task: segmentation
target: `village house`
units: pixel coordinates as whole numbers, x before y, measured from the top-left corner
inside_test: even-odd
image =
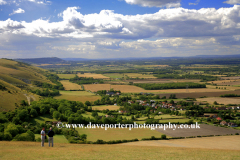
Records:
[[[234,123],[230,122],[228,124],[229,127],[237,127],[239,126]]]
[[[220,124],[220,125],[227,126],[229,124],[225,121],[221,121]]]
[[[113,96],[116,94],[113,92],[107,92],[106,95]]]
[[[62,126],[62,122],[60,121],[53,121],[52,124],[52,126]]]
[[[112,115],[105,115],[106,118],[114,118],[114,116]]]
[[[225,107],[219,107],[215,109],[219,110],[227,110],[227,108]]]
[[[119,113],[124,114],[129,112],[127,111],[120,110]]]

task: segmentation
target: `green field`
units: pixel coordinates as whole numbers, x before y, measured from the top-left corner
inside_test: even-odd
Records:
[[[74,78],[76,74],[56,74],[60,77],[59,78],[63,79],[67,79]]]
[[[159,132],[154,130],[146,129],[135,129],[129,130],[128,128],[120,129],[122,128],[111,129],[107,129],[107,130],[99,128],[100,129],[83,129],[77,128],[79,129],[75,129],[79,132],[80,136],[82,134],[86,134],[87,136],[87,140],[90,141],[95,141],[99,139],[106,141],[115,140],[129,140],[137,138],[138,139],[146,138],[150,138],[151,136],[160,137],[161,137],[162,134]]]
[[[64,135],[55,135],[54,138],[54,143],[69,143],[67,139],[66,139]],[[39,134],[35,134],[35,139],[40,138],[41,138],[41,135]]]
[[[91,113],[92,114],[91,112],[87,112],[83,114],[80,114],[84,117],[89,118],[95,118],[93,117],[92,117]],[[107,115],[103,113],[99,113],[98,111],[98,116],[104,116]]]
[[[50,115],[46,114],[47,115],[39,116],[31,120],[31,123],[36,124],[37,123],[42,124],[40,123],[45,123],[45,121],[58,121],[56,119],[51,117]]]
[[[100,96],[96,96],[95,94],[85,91],[60,91],[60,94],[62,95],[54,97],[56,99],[64,99],[72,101],[79,101],[85,103],[86,101],[90,101],[91,102],[95,101],[99,99],[101,99],[101,97]]]
[[[159,115],[154,117],[154,119],[162,119],[160,118],[165,119],[181,119],[186,117],[173,115],[165,114],[163,115]]]

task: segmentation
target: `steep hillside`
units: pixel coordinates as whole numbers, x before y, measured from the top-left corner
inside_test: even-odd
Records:
[[[41,89],[33,84],[33,82],[39,82],[44,83],[53,84],[45,75],[49,72],[40,68],[29,65],[24,63],[6,59],[0,59],[0,85],[6,88],[7,89],[3,89],[2,90],[0,86],[0,111],[3,111],[12,110],[16,108],[16,106],[19,106],[22,100],[28,101],[29,103],[34,100],[38,100],[39,96],[29,92],[29,90],[33,89]]]

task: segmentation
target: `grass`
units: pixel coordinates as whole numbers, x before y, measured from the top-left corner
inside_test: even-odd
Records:
[[[175,159],[196,160],[221,159],[227,160],[240,159],[239,148],[239,144],[237,147],[238,150],[229,150],[237,145],[231,146],[231,142],[235,141],[221,141],[221,139],[213,141],[209,138],[203,138],[207,140],[200,139],[189,139],[186,143],[187,147],[184,146],[185,143],[179,143],[182,145],[173,145],[179,141],[169,141],[146,141],[139,143],[132,143],[112,145],[94,145],[72,144],[63,144],[57,143],[53,148],[49,147],[41,147],[39,142],[0,142],[0,156],[2,160],[9,159],[13,160],[18,159],[56,159],[63,160],[70,159],[74,160],[81,159],[112,159],[114,156],[114,159],[136,159],[140,160],[149,159],[160,159],[171,160]],[[215,144],[220,141],[222,149],[209,149],[209,144],[214,147],[218,147],[220,143]],[[207,148],[198,149],[198,144]],[[165,144],[170,142],[174,143],[167,145]],[[227,147],[222,145],[222,144],[228,144]],[[194,141],[192,140],[199,140],[199,143]],[[188,145],[196,146],[193,148]]]
[[[8,91],[0,91],[0,111],[5,111],[14,110],[16,108],[15,103],[17,103],[19,105],[22,100],[27,100],[27,98],[22,94],[24,93],[19,93],[18,91],[18,93],[11,91],[11,93],[8,93]]]
[[[177,122],[182,123],[186,123],[190,120],[188,119],[171,119],[165,120],[167,119],[163,120],[165,119],[161,120],[159,120],[159,123],[167,123],[165,122],[169,123],[167,122],[174,123],[179,123]]]
[[[95,118],[93,117],[92,117],[91,113],[92,114],[91,112],[87,112],[83,114],[80,114],[84,117],[89,118]],[[98,111],[98,116],[104,116],[107,115],[103,113],[99,113]]]
[[[56,74],[60,77],[58,78],[67,79],[74,78],[76,74]]]
[[[45,121],[58,121],[56,119],[51,116],[47,114],[46,115],[40,116],[37,117],[31,120],[31,123],[36,124],[37,123],[42,124],[40,123],[45,123]]]
[[[154,117],[154,119],[162,119],[160,118],[165,119],[181,119],[186,117],[173,115],[166,114],[164,115],[159,115]]]
[[[60,91],[60,94],[62,95],[54,97],[56,99],[64,99],[72,101],[79,101],[85,103],[87,101],[91,101],[89,102],[95,101],[99,99],[101,99],[101,97],[100,96],[96,96],[95,94],[85,91]]]
[[[87,136],[87,140],[91,141],[95,141],[99,139],[101,139],[105,141],[116,140],[128,140],[137,138],[139,139],[146,138],[150,138],[151,136],[160,137],[161,137],[162,133],[159,132],[154,130],[146,129],[134,129],[130,130],[127,128],[122,129],[122,128],[107,129],[107,130],[99,128],[93,129],[83,129],[77,128],[79,129],[75,129],[79,132],[80,136],[82,134],[86,134]]]
[[[137,78],[151,79],[155,79],[158,77],[155,77],[151,74],[146,74],[132,73],[125,73],[124,75],[128,76],[130,78],[135,78],[139,77]]]
[[[54,138],[54,143],[69,143],[67,139],[66,139],[64,135],[55,135]],[[41,138],[41,135],[39,134],[35,134],[35,139],[40,138]],[[49,145],[44,144],[47,146]]]

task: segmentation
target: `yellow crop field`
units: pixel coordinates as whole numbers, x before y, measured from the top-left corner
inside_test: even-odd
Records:
[[[97,100],[102,98],[99,96],[95,96],[97,95],[84,91],[60,91],[60,94],[62,95],[54,97],[56,99],[64,99],[72,101],[79,101],[84,103],[84,102],[88,101],[92,102]]]
[[[139,77],[137,78],[151,79],[155,79],[158,77],[154,77],[154,76],[150,74],[146,74],[132,73],[127,73],[123,74],[126,75],[131,78],[135,78]]]
[[[107,106],[106,105],[102,106],[93,106],[92,109],[95,110],[107,110],[105,109],[112,110],[117,110],[121,107],[119,106],[111,105]]]
[[[82,89],[81,85],[79,85],[75,83],[70,82],[67,80],[61,80],[63,81],[59,81],[64,85],[62,86],[66,89],[64,90],[82,90]]]
[[[130,85],[118,85],[102,84],[92,84],[88,85],[84,85],[85,90],[89,90],[93,92],[95,92],[99,90],[110,90],[112,88],[115,90],[119,90],[124,93],[137,92],[144,92],[145,90],[139,87],[134,86]]]
[[[84,77],[88,78],[91,77],[95,79],[109,79],[109,77],[107,77],[101,74],[87,73],[83,73],[85,74],[78,74],[79,77]]]
[[[211,97],[207,98],[198,98],[197,101],[202,102],[207,102],[211,104],[215,103],[213,102],[215,101],[220,104],[226,104],[224,105],[231,104],[240,104],[240,98],[238,97],[231,98],[221,97]]]

